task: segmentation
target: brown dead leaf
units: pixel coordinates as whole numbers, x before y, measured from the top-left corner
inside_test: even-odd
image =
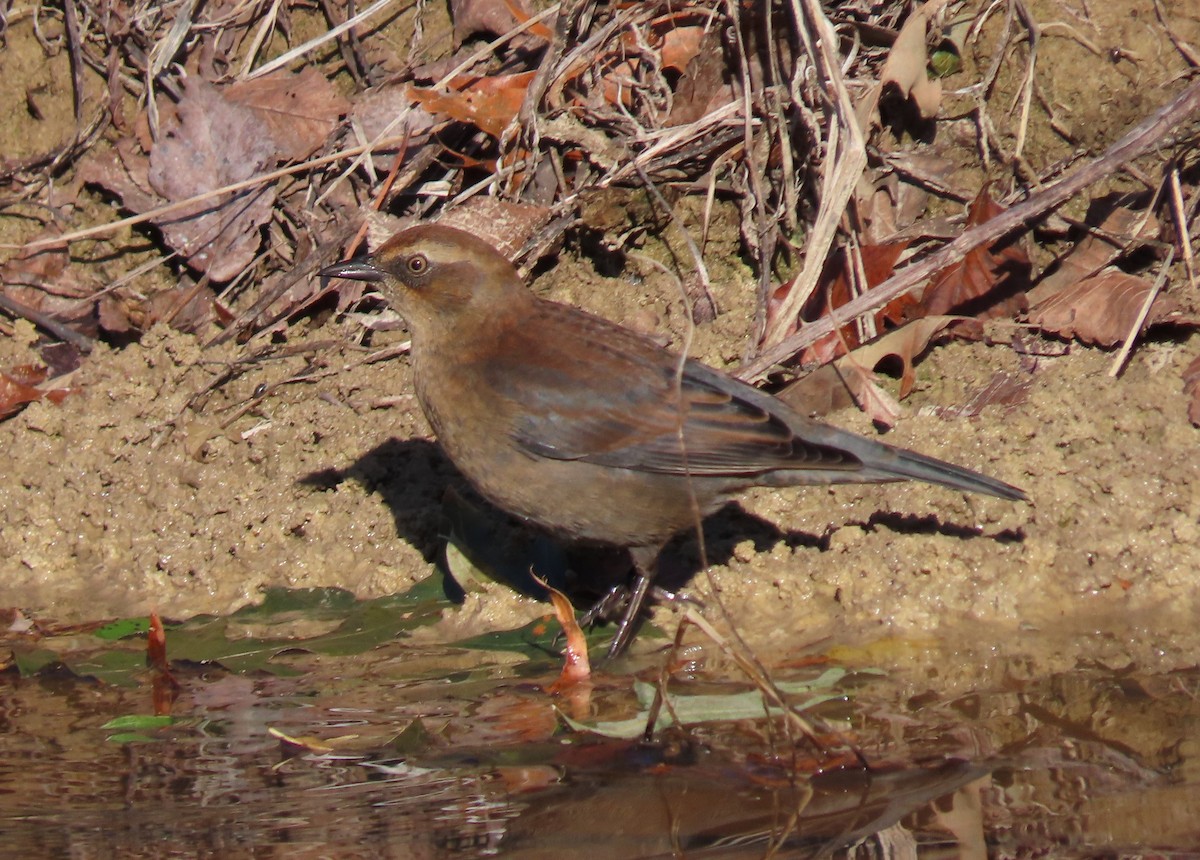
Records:
[[[443,225],[458,228],[484,237],[501,251],[510,261],[515,259],[527,241],[531,237],[549,221],[551,210],[547,207],[527,203],[511,202],[488,196],[475,196],[463,205],[447,212],[437,222]]]
[[[36,286],[56,280],[64,274],[69,261],[69,255],[65,246],[59,247],[46,247],[24,250],[0,266],[0,281],[9,284],[23,284]],[[60,231],[53,228],[34,237],[31,241],[43,241],[60,235]]]
[[[167,201],[181,200],[250,178],[275,159],[275,141],[262,131],[262,120],[255,112],[224,97],[221,91],[200,79],[188,78],[177,106],[179,119],[160,129],[160,136],[150,153],[147,177],[152,190]],[[211,280],[222,283],[232,279],[251,263],[261,242],[258,228],[270,219],[275,198],[273,187],[261,186],[186,207],[155,220],[168,244],[186,256],[191,266],[210,275]]]
[[[956,316],[937,316],[913,321],[859,348],[788,386],[778,396],[805,414],[821,415],[856,402],[877,422],[890,426],[899,412],[895,402],[875,385],[871,375],[885,360],[896,359],[901,366],[901,379],[898,395],[901,400],[910,393],[915,380],[913,364],[934,338],[952,324],[964,319]]]
[[[940,80],[929,78],[927,71],[926,32],[930,18],[946,0],[931,0],[919,9],[913,11],[903,25],[889,53],[881,73],[880,82],[882,86],[894,85],[903,97],[912,99],[922,118],[930,119],[936,116],[940,106],[941,92]]]
[[[145,330],[160,322],[165,322],[177,330],[185,332],[196,332],[216,319],[216,294],[207,284],[199,285],[185,280],[172,288],[160,291],[149,297],[138,306],[134,318],[140,330]]]
[[[734,93],[729,80],[730,71],[724,55],[720,31],[712,27],[703,37],[694,56],[682,71],[682,75],[675,92],[666,124],[672,126],[687,124],[699,120],[710,112],[732,101]]]
[[[844,378],[858,406],[875,424],[889,428],[894,426],[902,410],[899,401],[876,383],[874,374],[867,371],[860,365],[849,365],[843,369]]]
[[[909,317],[950,314],[973,316],[982,319],[1011,317],[1028,308],[1025,293],[1029,285],[1031,266],[1028,256],[1015,240],[1004,240],[976,248],[969,252],[962,261],[944,269],[924,291],[916,309],[906,311]],[[966,224],[967,228],[978,226],[1005,210],[991,198],[986,184],[971,204]]]
[[[1189,399],[1187,410],[1189,420],[1195,426],[1200,427],[1200,356],[1196,357],[1184,370],[1182,374],[1183,386],[1183,392]]]
[[[70,267],[67,248],[50,246],[23,250],[0,266],[0,284],[8,285],[5,294],[31,309],[56,316],[63,320],[70,320],[89,314],[88,303],[78,301],[93,295],[99,288],[87,273],[81,273],[80,267]],[[62,231],[56,226],[49,226],[28,241],[33,242],[52,240],[60,236]]]
[[[519,73],[486,77],[459,76],[450,82],[450,91],[445,92],[429,88],[410,86],[408,90],[410,97],[430,112],[444,114],[454,120],[472,125],[498,139],[520,110],[526,91],[536,72],[530,71]]]
[[[235,82],[221,92],[228,101],[247,108],[259,118],[262,132],[274,141],[277,159],[301,161],[320,148],[336,127],[338,119],[350,111],[349,103],[317,68],[309,66],[297,75],[284,70],[251,80]]]
[[[928,347],[932,339],[962,317],[941,315],[925,317],[902,326],[863,346],[839,360],[839,364],[853,362],[873,371],[886,359],[893,358],[899,361],[901,366],[901,381],[898,394],[901,399],[907,397],[915,383],[914,362]]]
[[[149,162],[146,154],[132,138],[122,136],[114,145],[111,151],[91,154],[81,162],[77,175],[81,183],[99,186],[118,196],[128,210],[140,213],[161,206],[164,201],[151,189],[148,178]]]
[[[79,167],[79,181],[99,185],[120,197],[125,207],[138,214],[248,178],[275,160],[277,146],[272,136],[262,133],[262,119],[250,109],[230,102],[213,86],[195,78],[189,78],[175,113],[164,118],[158,142],[152,145],[149,157],[133,138],[123,137],[114,146],[114,151],[89,158]],[[222,283],[238,275],[253,259],[261,242],[258,228],[270,219],[275,197],[274,188],[265,186],[215,198],[154,218],[167,244],[187,257],[190,266],[209,274],[212,281]]]
[[[846,251],[842,248],[833,258],[823,274],[817,291],[801,310],[800,319],[807,322],[819,319],[852,299],[850,276]],[[864,245],[859,250],[864,275],[868,289],[881,283],[893,274],[896,262],[909,244],[905,241],[875,245]],[[818,341],[803,351],[799,357],[802,364],[825,364],[859,345],[856,327],[848,325]],[[768,329],[794,284],[794,279],[782,285],[774,291],[768,303],[767,324]],[[876,322],[881,328],[886,321],[899,318],[898,303],[893,303],[876,315]],[[793,323],[786,333],[795,332],[797,323]]]
[[[1152,287],[1149,281],[1116,269],[1110,269],[1065,288],[1031,310],[1029,317],[1031,323],[1042,330],[1067,338],[1075,338],[1088,344],[1110,347],[1122,342],[1129,334]],[[1142,330],[1167,318],[1177,307],[1168,296],[1160,295],[1154,301],[1143,325]]]
[[[681,72],[685,71],[699,52],[706,30],[703,26],[671,27],[664,33],[660,50],[661,63],[664,68],[670,68]]]
[[[1097,233],[1089,233],[1066,255],[1058,261],[1057,267],[1028,292],[1028,300],[1033,305],[1037,305],[1083,279],[1099,272],[1132,247],[1139,247],[1145,241],[1157,237],[1160,231],[1158,219],[1144,210],[1118,204],[1103,217],[1094,210],[1113,207],[1112,201],[1106,200],[1093,201],[1089,209],[1087,223],[1091,224],[1100,221]]]
[[[50,284],[35,286],[17,285],[4,286],[3,292],[8,299],[28,309],[45,314],[89,337],[96,335],[96,330],[92,303],[59,295],[53,290],[58,284]]]
[[[47,376],[53,378],[72,372],[81,366],[83,355],[78,345],[67,342],[53,342],[42,345],[38,350],[39,356],[46,366]]]
[[[460,45],[470,36],[480,33],[496,36],[504,34],[531,17],[530,4],[525,0],[453,0],[449,3],[451,18],[453,22],[455,43]],[[540,42],[549,39],[552,34],[546,26],[533,28],[524,35],[535,34]]]
[[[358,124],[366,141],[372,141],[388,132],[387,136],[401,138],[407,135],[406,149],[409,155],[417,151],[429,141],[430,134],[439,121],[421,106],[412,104],[408,85],[387,85],[365,91],[355,97],[351,113],[351,120]],[[399,144],[392,144],[373,151],[371,156],[377,169],[390,170],[393,164],[392,156],[399,151]],[[407,111],[400,122],[393,126],[393,122],[403,111]]]
[[[28,365],[20,365],[7,372],[0,371],[0,420],[4,420],[21,411],[27,404],[44,398],[54,403],[60,403],[70,393],[69,389],[44,390],[37,387],[46,377],[46,369]]]

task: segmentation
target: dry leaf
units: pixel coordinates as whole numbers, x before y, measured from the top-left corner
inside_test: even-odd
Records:
[[[461,206],[449,211],[438,220],[439,224],[464,230],[483,237],[496,247],[511,261],[515,259],[529,238],[549,221],[551,210],[547,207],[526,203],[504,201],[494,197],[475,196]]]
[[[508,32],[531,16],[530,4],[525,0],[450,0],[450,12],[454,28],[454,40],[459,45],[469,37],[478,33],[499,36]],[[553,34],[543,25],[526,32],[525,36],[534,35],[540,44]]]
[[[413,105],[408,85],[388,85],[366,91],[355,97],[350,119],[361,128],[365,142],[372,142],[386,133],[387,137],[404,138],[407,134],[406,151],[410,155],[428,143],[431,131],[440,122],[420,105]],[[371,157],[376,167],[383,170],[390,170],[393,165],[391,155],[399,151],[399,144],[394,143],[372,151]],[[393,126],[393,122],[405,111],[403,118]]]
[[[660,50],[661,63],[664,68],[671,68],[683,73],[699,52],[706,30],[700,26],[686,26],[684,27],[672,27],[664,33]]]
[[[844,377],[848,387],[853,394],[856,402],[862,410],[875,424],[888,428],[893,427],[902,410],[898,401],[876,383],[874,375],[858,365],[851,365],[844,369]]]
[[[263,132],[261,119],[251,109],[229,102],[214,86],[192,77],[186,83],[174,117],[166,117],[148,158],[132,138],[121,138],[114,148],[116,153],[89,158],[80,168],[79,181],[97,184],[118,195],[127,209],[140,213],[247,179],[275,160],[275,139]],[[221,283],[234,278],[253,260],[261,241],[258,228],[270,219],[276,192],[268,185],[223,195],[153,218],[168,245],[183,254],[194,268],[209,274],[212,281]]]
[[[985,246],[977,247],[967,253],[962,261],[944,269],[924,291],[919,302],[919,314],[907,310],[908,316],[955,314],[973,316],[982,319],[1013,316],[1027,308],[1025,293],[1028,287],[1031,265],[1029,259],[1016,240],[1004,240]],[[966,224],[967,229],[982,224],[1005,210],[991,198],[986,185],[971,204]]]
[[[1076,338],[1088,344],[1110,347],[1122,342],[1129,334],[1152,287],[1148,280],[1115,269],[1110,269],[1062,290],[1033,308],[1029,316],[1030,322],[1042,330],[1068,338]],[[1168,297],[1159,295],[1154,301],[1141,329],[1161,321],[1176,308]]]
[[[275,159],[275,141],[263,132],[261,119],[250,109],[227,100],[214,86],[193,77],[186,82],[178,107],[179,120],[160,129],[160,137],[150,153],[148,180],[155,192],[168,201],[181,200],[250,178]],[[274,189],[266,185],[189,206],[155,220],[170,246],[180,251],[194,268],[207,273],[214,282],[226,282],[237,275],[252,262],[262,241],[257,228],[270,220],[275,197]]]
[[[842,249],[831,261],[823,274],[817,290],[800,312],[800,319],[807,322],[819,319],[845,304],[852,298],[846,251]],[[873,287],[890,277],[900,256],[908,246],[906,241],[879,245],[864,245],[859,249],[866,289]],[[801,353],[799,358],[802,364],[825,364],[858,345],[857,329],[848,325],[816,342]],[[774,291],[768,302],[767,319],[768,329],[794,284],[794,279],[782,285]],[[886,320],[898,318],[897,303],[893,303],[876,315],[876,323],[881,327]],[[794,332],[797,324],[793,322],[786,333]]]
[[[336,128],[338,119],[349,111],[349,104],[317,68],[309,66],[297,75],[283,70],[256,79],[236,82],[223,90],[224,97],[232,103],[248,108],[259,118],[262,132],[274,141],[277,159],[301,161],[323,146],[327,138]]]
[[[27,365],[12,368],[9,372],[0,371],[0,421],[20,412],[28,403],[45,398],[56,404],[61,402],[70,391],[69,389],[44,390],[35,386],[42,382],[46,376],[46,370]]]
[[[697,121],[712,111],[732,101],[735,95],[728,79],[730,73],[723,50],[720,32],[714,27],[706,33],[697,48],[697,52],[685,68],[674,93],[671,110],[665,124],[669,126],[683,125]]]
[[[930,17],[944,4],[944,0],[932,0],[919,9],[913,11],[903,25],[882,69],[880,80],[881,86],[894,85],[905,98],[911,97],[922,118],[929,119],[935,117],[940,106],[941,84],[938,79],[930,79],[927,73],[926,33]]]
[[[485,77],[460,76],[450,82],[451,91],[445,92],[429,88],[410,86],[408,90],[409,96],[431,112],[444,114],[454,120],[472,125],[498,139],[520,110],[526,91],[536,72],[529,71],[514,74]]]
[[[898,411],[895,402],[878,390],[870,376],[885,359],[894,358],[901,364],[900,400],[909,395],[915,379],[913,364],[916,358],[927,349],[933,338],[952,324],[964,318],[955,316],[938,316],[919,319],[892,331],[794,383],[779,394],[782,399],[806,414],[822,415],[849,404],[852,397],[875,421],[891,426]]]
[[[1059,260],[1056,268],[1028,292],[1028,300],[1036,306],[1062,290],[1102,270],[1130,247],[1139,247],[1143,240],[1151,240],[1159,234],[1158,220],[1150,213],[1118,205],[1105,216],[1099,226],[1099,233],[1086,235],[1069,253]],[[1097,206],[1112,205],[1107,201],[1095,201],[1089,208],[1089,224],[1100,217],[1092,212]],[[1139,224],[1144,222],[1142,229],[1133,235]]]

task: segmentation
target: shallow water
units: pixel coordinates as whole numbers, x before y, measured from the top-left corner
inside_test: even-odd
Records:
[[[918,856],[1081,857],[1188,852],[1200,845],[1196,701],[1200,671],[1144,675],[1092,669],[949,699],[909,695],[889,674],[852,674],[839,683],[837,698],[816,709],[858,747],[871,766],[864,770],[849,753],[822,758],[779,719],[732,719],[660,731],[652,744],[569,730],[555,707],[595,722],[637,714],[628,674],[599,674],[585,699],[555,698],[543,690],[558,674],[555,660],[516,662],[505,655],[391,644],[356,656],[323,656],[301,652],[277,656],[275,667],[293,675],[234,674],[213,666],[180,666],[174,725],[127,734],[103,727],[111,718],[148,711],[148,687],[105,684],[50,667],[25,678],[12,669],[0,679],[0,831],[10,856],[347,857],[563,857],[585,848],[591,857],[871,856],[914,849]],[[671,695],[746,695],[750,685],[699,677],[671,682]],[[301,742],[284,744],[272,729]]]

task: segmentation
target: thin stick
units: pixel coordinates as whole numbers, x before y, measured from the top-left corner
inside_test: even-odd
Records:
[[[320,35],[302,44],[260,67],[249,74],[243,76],[243,80],[251,80],[286,66],[293,61],[349,30],[396,2],[398,0],[379,0],[366,9]]]
[[[357,156],[370,149],[371,143],[350,148],[298,164],[282,168],[167,204],[127,218],[64,234],[57,237],[38,240],[22,245],[0,244],[0,249],[13,250],[29,250],[64,245],[70,242],[109,234],[125,227],[143,223],[228,193],[244,190],[280,178],[344,159]],[[400,143],[406,138],[402,135],[383,141],[376,141],[375,144]]]
[[[738,372],[737,376],[744,380],[760,380],[775,364],[787,360],[818,339],[863,315],[875,311],[925,282],[931,276],[963,258],[976,247],[996,240],[1040,218],[1076,194],[1158,145],[1169,132],[1191,118],[1200,108],[1200,80],[1195,80],[1172,101],[1137,125],[1102,155],[1041,188],[1026,199],[986,222],[963,232],[959,237],[922,261],[909,265],[883,283],[818,320],[804,326],[800,331],[765,352]]]
[[[1159,272],[1140,309],[1120,350],[1108,372],[1108,377],[1116,377],[1122,370],[1131,352],[1133,345],[1142,329],[1151,308],[1166,281],[1170,268],[1175,258],[1175,248],[1172,247],[1164,260]]]
[[[1123,344],[1108,372],[1109,377],[1115,378],[1122,371],[1134,344],[1143,327],[1154,302],[1162,290],[1171,266],[1175,260],[1176,248],[1172,247],[1163,263],[1158,276],[1153,283]],[[1190,211],[1185,208],[1179,182],[1177,165],[1173,165],[1168,177],[1174,219],[1180,247],[1191,287],[1194,291],[1196,286],[1193,265],[1192,250],[1188,230],[1199,197],[1194,198]]]
[[[817,0],[792,0],[793,15],[808,50],[828,90],[826,94],[830,122],[821,188],[821,203],[817,218],[807,241],[804,266],[778,311],[764,333],[763,342],[769,346],[780,341],[816,288],[843,215],[850,204],[857,184],[863,175],[867,162],[865,143],[834,49],[838,40]]]
[[[79,332],[60,322],[49,315],[33,309],[12,299],[0,292],[0,309],[5,311],[14,317],[23,318],[53,335],[63,341],[71,343],[83,353],[89,353],[93,347],[91,339]]]

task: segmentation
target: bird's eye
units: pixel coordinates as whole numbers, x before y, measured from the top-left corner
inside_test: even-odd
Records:
[[[420,275],[425,273],[429,267],[429,262],[427,257],[423,254],[415,254],[407,259],[406,265],[409,272],[414,275]]]

